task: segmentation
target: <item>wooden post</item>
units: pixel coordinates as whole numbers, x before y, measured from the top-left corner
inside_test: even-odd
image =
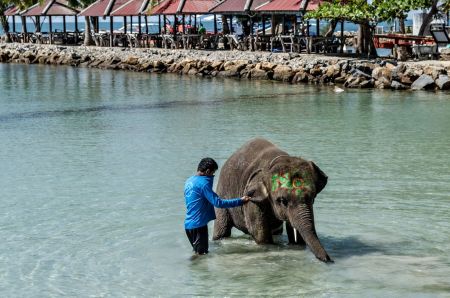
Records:
[[[320,20],[318,19],[316,19],[316,35],[317,37],[320,36],[320,30],[319,26],[320,24]]]
[[[49,32],[50,44],[54,43],[53,42],[52,29],[52,16],[49,16]]]
[[[164,27],[163,31],[166,35],[168,33],[166,29],[167,29],[167,22],[166,17],[167,16],[163,15],[163,23]]]
[[[183,13],[182,18],[182,24],[183,22],[182,27],[182,31],[184,35],[186,33],[185,26],[185,16]]]
[[[123,17],[124,29],[124,33],[128,32],[127,31],[127,21],[126,16]]]
[[[75,43],[77,46],[78,42],[78,16],[75,16]]]
[[[138,19],[138,24],[139,28],[138,29],[138,33],[141,34],[142,33],[141,26],[141,17],[139,14]]]
[[[14,14],[12,17],[13,25],[12,23],[13,29],[13,33],[17,32],[16,31],[15,16]]]
[[[63,19],[63,29],[64,39],[67,43],[67,39],[66,24],[66,17],[64,14]]]
[[[229,28],[230,26],[230,33],[233,34],[234,32],[233,23],[232,25],[233,17],[234,16],[230,15]]]
[[[161,34],[161,15],[158,15],[158,26],[159,28],[158,33]]]
[[[41,32],[40,20],[40,16],[36,16],[35,18],[36,22],[35,32]]]
[[[310,36],[310,26],[309,19],[306,24],[307,24],[307,28],[306,32],[308,37]]]
[[[114,47],[114,40],[113,25],[113,16],[110,16],[110,47]]]
[[[214,34],[215,34],[219,33],[217,31],[217,19],[216,14],[212,15],[214,16]]]
[[[297,29],[298,29],[297,19],[297,15],[294,15],[293,18],[294,22],[292,23],[294,24],[293,31],[294,35],[296,35],[298,31]]]
[[[177,21],[177,17],[178,16],[174,15],[174,24],[173,29],[174,27],[174,34],[173,32],[174,37],[174,41],[176,42],[176,38],[177,28],[178,24],[177,23],[178,19]]]
[[[344,20],[342,20],[341,23],[341,29],[340,27],[341,35],[341,44],[340,51],[341,55],[343,53],[343,49],[345,40],[344,33]]]
[[[198,16],[194,15],[194,27],[197,28],[197,17]]]
[[[265,15],[262,15],[262,26],[263,34],[261,35],[265,36],[266,34],[265,18]]]
[[[99,31],[99,17],[97,17],[96,20],[95,28],[95,32],[98,33]]]
[[[146,30],[146,34],[150,33],[149,32],[148,27],[148,20],[147,15],[145,15],[144,20],[145,20]]]
[[[273,13],[271,16],[271,35],[274,36],[275,36],[275,18]]]

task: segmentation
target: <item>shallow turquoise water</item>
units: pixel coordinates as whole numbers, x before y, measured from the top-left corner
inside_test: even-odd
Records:
[[[244,295],[352,297],[448,297],[450,290],[450,165],[450,102],[448,93],[394,92],[350,90],[336,95],[331,88],[261,82],[209,79],[59,67],[0,64],[0,240],[0,297],[103,296],[240,296]],[[211,243],[210,255],[192,261],[190,247],[183,230],[184,210],[183,181],[193,173],[200,158],[211,155],[221,164],[245,141],[254,136],[266,137],[290,153],[315,161],[329,177],[329,183],[315,202],[316,226],[320,239],[335,263],[330,266],[319,262],[310,251],[286,246],[287,235],[280,236],[275,246],[258,246],[247,236],[235,231],[232,239]]]

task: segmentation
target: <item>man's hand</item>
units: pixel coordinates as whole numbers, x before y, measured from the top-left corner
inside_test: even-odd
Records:
[[[240,199],[244,202],[244,204],[248,202],[249,200],[250,202],[251,197],[248,196],[244,196]]]

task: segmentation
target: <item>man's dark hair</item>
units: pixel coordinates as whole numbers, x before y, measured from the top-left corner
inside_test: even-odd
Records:
[[[206,172],[206,170],[215,171],[218,169],[218,164],[211,158],[207,157],[202,159],[199,164],[197,170],[202,172]]]

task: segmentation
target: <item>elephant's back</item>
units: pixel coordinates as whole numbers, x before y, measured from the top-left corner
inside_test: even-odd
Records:
[[[266,139],[256,138],[247,142],[228,158],[221,170],[217,188],[217,193],[224,198],[230,198],[242,196],[247,181],[250,175],[255,171],[262,168],[266,168],[275,157],[282,155],[287,155],[287,153],[278,148],[278,147]]]

